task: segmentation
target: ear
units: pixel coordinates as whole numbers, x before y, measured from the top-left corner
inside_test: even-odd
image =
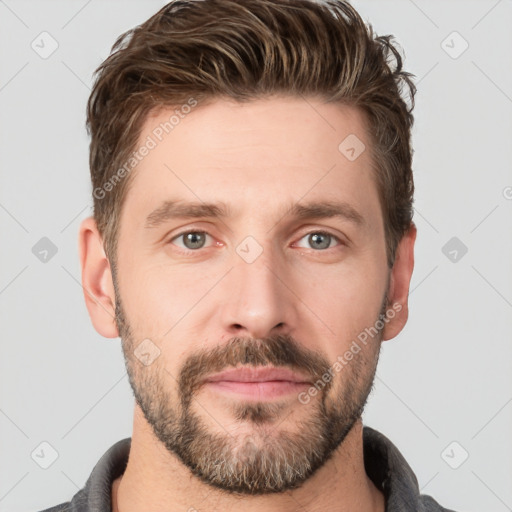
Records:
[[[79,252],[82,271],[82,285],[87,309],[94,327],[98,333],[107,338],[114,338],[119,336],[115,318],[115,295],[110,264],[103,247],[103,242],[93,216],[82,221],[79,231]]]
[[[384,326],[382,341],[391,339],[398,335],[406,324],[408,317],[408,299],[410,282],[414,265],[414,246],[417,232],[415,224],[411,222],[411,226],[397,246],[396,254],[394,264],[391,272],[388,291],[388,311],[394,310],[394,316],[388,315],[389,320]]]

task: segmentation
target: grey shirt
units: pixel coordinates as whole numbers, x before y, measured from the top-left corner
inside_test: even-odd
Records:
[[[386,512],[454,512],[440,506],[434,499],[426,495],[420,495],[417,479],[413,471],[399,451],[384,435],[365,425],[363,431],[363,444],[365,469],[368,476],[384,494],[386,503]],[[117,442],[105,452],[93,469],[84,487],[69,501],[47,509],[41,512],[111,512],[111,491],[113,481],[124,473],[128,460],[131,443],[131,438],[127,438]]]

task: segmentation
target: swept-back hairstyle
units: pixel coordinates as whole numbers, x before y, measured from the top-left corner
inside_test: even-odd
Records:
[[[121,208],[132,176],[126,163],[133,160],[142,126],[148,115],[163,107],[172,108],[182,105],[179,115],[192,100],[199,103],[226,97],[242,102],[278,94],[320,97],[326,101],[357,107],[363,114],[371,143],[370,152],[384,220],[388,265],[393,265],[397,245],[412,223],[413,190],[411,134],[415,92],[410,73],[403,71],[401,56],[391,36],[377,36],[348,2],[337,0],[174,0],[141,25],[121,35],[112,47],[112,52],[96,71],[96,80],[87,105],[87,126],[90,136],[90,168],[93,188],[94,214],[107,256],[114,266]]]

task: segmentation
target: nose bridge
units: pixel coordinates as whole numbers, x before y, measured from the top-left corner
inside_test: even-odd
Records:
[[[292,296],[283,283],[285,276],[279,275],[285,273],[282,258],[278,251],[273,251],[270,244],[262,245],[252,237],[248,237],[237,246],[233,259],[234,268],[229,274],[228,289],[222,315],[223,327],[229,331],[231,335],[240,335],[260,338],[277,332],[281,332],[291,328],[294,322],[294,305],[292,301]]]

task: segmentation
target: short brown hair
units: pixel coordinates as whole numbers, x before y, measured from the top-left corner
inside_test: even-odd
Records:
[[[121,35],[113,45],[111,54],[96,71],[96,79],[87,107],[87,127],[91,137],[90,164],[94,201],[94,216],[103,239],[106,254],[115,266],[120,213],[131,177],[120,179],[127,172],[119,172],[136,147],[142,126],[148,115],[160,108],[190,103],[191,98],[198,102],[226,98],[242,102],[277,94],[297,96],[319,96],[326,101],[358,107],[364,114],[371,142],[370,150],[384,219],[388,265],[393,266],[397,244],[411,226],[413,209],[412,151],[410,141],[416,88],[411,80],[411,74],[402,70],[402,59],[390,36],[377,36],[348,2],[331,0],[174,0],[141,25]],[[402,96],[404,87],[408,88],[410,108]]]

